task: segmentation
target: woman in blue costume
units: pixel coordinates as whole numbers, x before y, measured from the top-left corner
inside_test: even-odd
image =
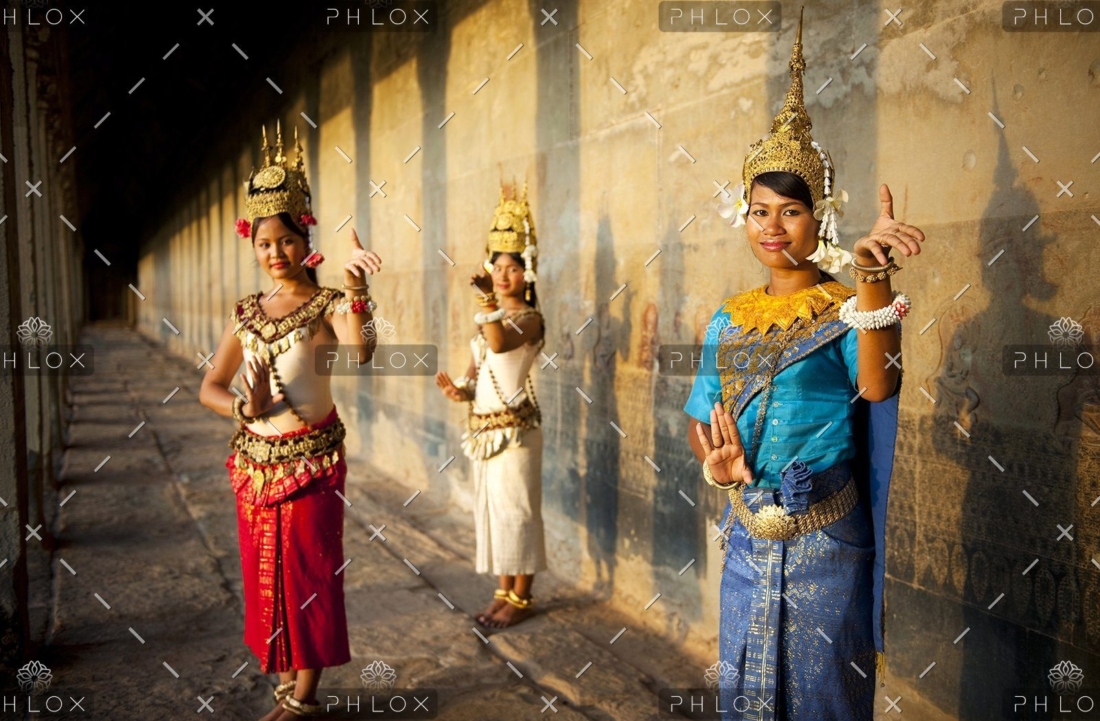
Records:
[[[925,236],[918,228],[894,221],[890,188],[880,186],[881,213],[869,234],[855,242],[852,255],[839,249],[835,222],[847,194],[834,188],[831,157],[810,137],[811,123],[802,100],[801,19],[790,63],[791,87],[769,135],[752,146],[738,186],[720,211],[735,226],[745,225],[751,251],[769,270],[769,284],[732,296],[715,312],[706,334],[702,362],[685,410],[690,416],[689,439],[707,482],[730,495],[723,526],[720,628],[719,694],[727,719],[872,720],[876,674],[883,673],[882,594],[887,491],[892,468],[900,381],[900,320],[909,312],[910,300],[890,287],[898,267],[889,254],[918,255]],[[817,264],[835,273],[850,261],[855,290],[836,281]]]

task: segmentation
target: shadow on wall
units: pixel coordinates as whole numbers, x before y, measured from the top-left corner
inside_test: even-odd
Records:
[[[1057,319],[1032,309],[1053,297],[1058,288],[1043,276],[1043,251],[1060,238],[1037,227],[1022,240],[1020,227],[1039,212],[1038,200],[1021,184],[1002,133],[993,177],[994,188],[979,227],[979,281],[989,292],[991,304],[978,311],[964,295],[959,301],[945,300],[935,314],[940,320],[941,364],[925,384],[937,399],[934,413],[921,420],[921,434],[939,457],[919,474],[918,517],[913,567],[895,566],[903,577],[912,574],[913,587],[903,613],[917,616],[906,625],[941,630],[934,647],[962,653],[960,660],[943,665],[947,673],[957,664],[957,687],[953,681],[927,685],[932,700],[964,721],[989,718],[991,708],[1002,708],[1005,692],[1049,693],[1048,670],[1061,660],[1071,660],[1084,669],[1086,680],[1099,669],[1096,582],[1086,554],[1079,558],[1076,543],[1058,537],[1057,524],[1082,526],[1087,508],[1079,502],[1078,440],[1054,432],[1055,428],[1024,428],[989,413],[989,402],[997,393],[1024,394],[1021,401],[1048,410],[1056,403],[1049,377],[1006,377],[1001,371],[1002,344],[1047,344],[1047,328]],[[953,494],[943,486],[963,486],[960,510],[944,507]],[[932,659],[906,658],[907,673],[919,674]],[[958,528],[934,523],[937,518],[953,518],[959,515]],[[970,629],[957,650],[949,644],[963,629]],[[946,628],[942,619],[959,619],[962,606],[959,628]],[[935,467],[952,469],[944,475],[927,472]],[[994,86],[993,114],[1000,115]],[[992,457],[1005,469],[1003,473],[986,457]],[[1022,492],[1033,493],[1037,508]]]
[[[371,122],[373,107],[372,57],[374,49],[373,33],[364,33],[349,44],[353,80],[352,121],[355,128],[355,158],[359,159],[356,169],[356,186],[357,196],[355,200],[357,232],[366,249],[373,250],[370,188],[371,176]],[[356,379],[355,404],[359,415],[362,440],[366,447],[369,443],[367,436],[368,431],[378,419],[378,407],[368,399],[375,395],[380,384],[375,375],[369,375]],[[307,96],[307,104],[316,103],[315,97]],[[315,86],[320,87],[319,81]]]
[[[607,301],[598,304],[596,321],[583,333],[594,333],[595,339],[590,356],[586,356],[587,384],[592,403],[588,404],[584,429],[584,475],[582,479],[585,525],[587,533],[587,551],[596,568],[595,590],[602,597],[610,597],[613,592],[618,543],[621,437],[610,424],[614,422],[621,426],[615,389],[617,356],[621,349],[625,360],[630,336],[629,306],[624,307],[625,321],[618,321],[611,314]],[[609,298],[616,289],[614,274],[616,264],[610,220],[604,210],[598,222],[595,259],[595,295],[597,299]]]
[[[654,374],[652,380],[653,425],[651,447],[662,472],[654,474],[654,499],[652,513],[652,574],[654,587],[661,587],[666,581],[670,570],[679,571],[694,558],[691,573],[698,580],[705,576],[707,565],[705,561],[708,520],[711,516],[710,509],[716,502],[708,492],[714,490],[701,481],[700,466],[691,450],[686,437],[688,416],[682,410],[692,386],[692,377],[672,376],[660,373],[656,365],[657,349],[667,336],[669,343],[696,342],[693,327],[684,328],[683,320],[687,313],[684,249],[678,228],[670,221],[660,246],[658,300],[651,313],[648,307],[643,314],[643,335],[640,364]],[[690,624],[701,620],[703,590],[697,582],[679,585],[678,600],[680,640]],[[679,494],[681,490],[696,503],[688,505]]]
[[[537,182],[531,185],[537,189],[532,208],[541,229],[539,267],[540,304],[546,320],[546,356],[555,358],[556,369],[550,364],[538,374],[538,394],[542,406],[546,449],[543,466],[544,509],[572,522],[582,517],[584,506],[580,469],[580,423],[582,399],[574,389],[584,384],[584,365],[578,355],[574,330],[583,322],[580,224],[579,89],[577,52],[573,46],[578,40],[577,0],[565,0],[557,4],[559,25],[540,24],[542,3],[531,0],[527,5],[535,31]],[[563,552],[576,555],[571,562],[579,566],[581,549],[567,544]],[[545,361],[540,357],[536,363],[540,368]]]
[[[446,116],[446,90],[452,38],[452,24],[448,24],[432,35],[431,40],[420,44],[417,60],[418,83],[421,93],[423,158],[421,168],[421,194],[425,224],[422,234],[420,254],[424,279],[439,271],[438,250],[447,246],[446,230],[448,165],[447,160],[447,134],[437,131],[438,120]],[[444,324],[448,315],[448,284],[424,282],[421,289],[424,326],[422,336],[437,346],[440,359],[449,357]],[[422,437],[444,439],[447,435],[446,414],[439,411],[448,402],[439,394],[428,391],[422,394],[420,417]]]

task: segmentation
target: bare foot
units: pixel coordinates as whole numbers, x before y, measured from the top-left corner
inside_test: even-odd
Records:
[[[285,711],[281,705],[275,706],[271,711],[260,719],[260,721],[276,721]]]
[[[273,709],[260,719],[260,721],[275,721],[282,715],[285,710],[282,706],[281,702],[277,702]],[[281,689],[277,688],[276,691],[282,690],[283,692],[288,694],[293,692],[293,685],[288,689]],[[287,684],[280,682],[279,686],[282,687]]]
[[[489,627],[489,619],[495,614],[504,606],[509,605],[505,599],[501,598],[495,598],[486,609],[475,617],[475,619],[481,626]]]
[[[274,721],[298,721],[303,717],[281,706],[280,706],[275,709],[281,713],[272,720]],[[308,701],[297,699],[305,704],[316,705],[318,700],[314,699]]]
[[[516,624],[526,619],[535,613],[534,609],[529,607],[524,609],[519,608],[509,603],[505,602],[503,606],[494,614],[488,619],[486,625],[492,628],[505,628]]]

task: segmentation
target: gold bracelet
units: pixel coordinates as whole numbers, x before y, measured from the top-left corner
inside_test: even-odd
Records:
[[[365,290],[369,289],[369,285],[353,286],[347,286],[346,284],[342,284],[342,288],[346,290]]]
[[[477,299],[478,304],[482,307],[489,307],[497,304],[497,297],[495,292],[490,292],[485,294]]]
[[[255,418],[251,418],[244,415],[243,410],[243,406],[246,401],[242,396],[237,396],[233,402],[232,411],[234,419],[243,424],[247,424],[255,420]]]
[[[861,282],[873,283],[882,281],[898,272],[901,268],[892,262],[890,265],[876,269],[876,272],[871,272],[871,269],[867,269],[857,266],[853,263],[849,270],[849,275]]]
[[[872,272],[884,270],[892,266],[896,265],[892,257],[887,256],[887,264],[880,266],[863,266],[856,262],[854,258],[851,262],[851,266],[859,270],[867,272]]]
[[[714,478],[709,468],[709,465],[704,461],[702,464],[704,480],[710,485],[723,490],[727,490],[739,484],[736,480],[728,484],[719,484]]]

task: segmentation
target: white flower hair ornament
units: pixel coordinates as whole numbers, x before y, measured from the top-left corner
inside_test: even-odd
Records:
[[[845,265],[850,263],[853,256],[839,247],[839,236],[837,226],[837,219],[843,216],[843,205],[849,201],[847,192],[838,188],[833,194],[832,183],[834,172],[829,154],[815,141],[811,141],[810,145],[818,154],[824,168],[824,197],[814,204],[814,218],[820,221],[818,236],[819,240],[817,249],[808,259],[830,274],[839,272]]]
[[[533,283],[537,281],[537,276],[534,268],[535,264],[534,261],[538,254],[537,245],[528,242],[521,254],[524,260],[525,269],[524,272],[524,281],[528,283]],[[525,218],[525,229],[529,229],[529,225]]]
[[[729,220],[729,225],[733,227],[739,227],[745,224],[745,219],[749,209],[749,204],[745,194],[745,187],[743,183],[738,185],[731,191],[723,190],[723,201],[718,207],[718,212],[721,217]]]
[[[817,263],[821,269],[831,274],[838,273],[845,265],[850,263],[852,259],[852,255],[848,252],[840,248],[838,244],[829,243],[819,240],[817,251],[807,258],[812,262]]]

